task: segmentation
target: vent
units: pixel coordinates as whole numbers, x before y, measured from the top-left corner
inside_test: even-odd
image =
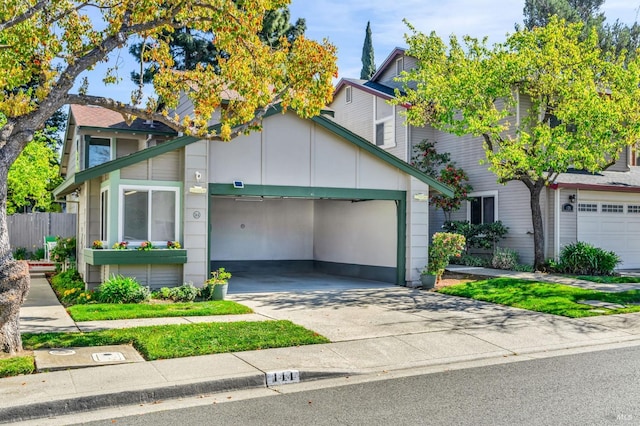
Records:
[[[300,382],[300,375],[298,370],[285,370],[283,371],[271,372],[267,372],[266,375],[267,386],[275,386]]]

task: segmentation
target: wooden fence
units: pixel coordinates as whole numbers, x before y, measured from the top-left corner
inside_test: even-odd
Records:
[[[12,250],[19,248],[26,248],[27,251],[32,252],[39,248],[43,248],[45,236],[49,236],[76,237],[76,214],[68,213],[46,213],[36,212],[38,213],[16,214],[7,217],[10,243]]]

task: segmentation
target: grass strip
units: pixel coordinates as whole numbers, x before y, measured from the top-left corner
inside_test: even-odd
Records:
[[[329,343],[328,339],[312,331],[288,321],[282,321],[211,323],[153,326],[105,330],[91,332],[22,334],[24,349],[55,348],[131,344],[148,360],[165,359],[241,351],[294,346],[323,343]]]
[[[585,276],[580,276],[574,277],[578,279],[599,283],[612,284],[623,284],[640,283],[640,277],[611,276],[594,276],[589,275]]]
[[[630,306],[620,309],[602,309],[576,302],[587,300],[597,300],[610,303],[625,305],[631,303],[640,303],[640,290],[634,290],[625,292],[613,293],[584,289],[558,284],[537,282],[513,278],[495,278],[445,287],[438,290],[440,293],[464,297],[540,312],[576,318],[601,315],[640,312],[640,306]],[[597,312],[601,309],[605,312]]]
[[[15,376],[23,374],[32,374],[35,370],[34,358],[31,356],[16,356],[18,357],[4,358],[0,358],[0,378],[7,377]]]
[[[90,321],[147,318],[195,316],[228,315],[245,314],[254,312],[248,307],[232,301],[227,300],[225,301],[215,301],[180,303],[170,303],[150,304],[146,303],[136,304],[95,304],[77,305],[69,306],[67,310],[72,318],[76,321]]]

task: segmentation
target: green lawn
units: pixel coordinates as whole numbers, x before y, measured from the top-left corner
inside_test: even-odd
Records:
[[[640,277],[634,277],[612,276],[587,276],[580,276],[574,277],[578,279],[599,283],[613,283],[617,284],[634,283],[640,283]]]
[[[132,344],[146,360],[165,359],[230,352],[294,346],[323,343],[329,343],[328,339],[314,332],[287,321],[271,321],[249,322],[242,321],[227,323],[209,323],[178,325],[152,326],[106,330],[82,333],[56,333],[22,334],[24,350],[47,348],[79,347],[122,344]]]
[[[31,374],[35,369],[34,360],[32,356],[17,356],[19,357],[4,358],[0,358],[0,378],[14,376],[22,374]]]
[[[151,304],[147,303],[135,304],[97,304],[75,305],[67,307],[67,311],[75,321],[113,320],[122,319],[150,318],[165,317],[198,316],[243,314],[252,313],[251,309],[235,302],[226,300],[227,301],[214,301],[183,303],[167,303]]]
[[[629,306],[623,309],[610,309],[603,313],[594,311],[594,307],[577,303],[581,300],[596,300],[625,305],[629,303],[640,303],[640,290],[636,290],[618,293],[613,293],[582,289],[565,285],[537,282],[511,278],[495,278],[446,287],[439,290],[440,293],[465,297],[530,310],[575,318],[608,314],[640,312],[640,306]]]

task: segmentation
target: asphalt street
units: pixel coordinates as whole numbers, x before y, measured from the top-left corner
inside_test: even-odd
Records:
[[[209,424],[232,425],[385,425],[389,424],[402,425],[433,424],[439,425],[640,425],[640,346],[620,349],[593,352],[399,378],[390,380],[374,380],[369,382],[319,389],[300,391],[284,386],[272,396],[198,406],[118,418],[117,410],[106,420],[84,424],[99,425],[205,425]]]

